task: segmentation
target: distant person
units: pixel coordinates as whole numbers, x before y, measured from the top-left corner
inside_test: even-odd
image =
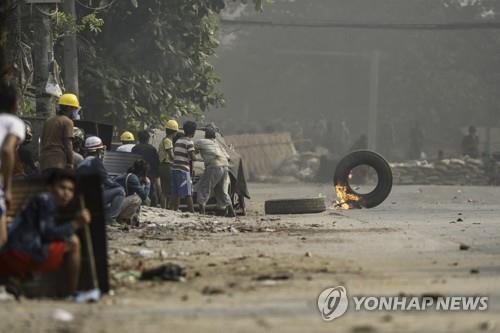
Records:
[[[54,170],[48,180],[48,187],[46,192],[40,193],[31,198],[14,219],[9,228],[8,241],[0,250],[0,276],[24,278],[35,272],[45,272],[54,271],[63,266],[66,275],[65,288],[66,294],[72,295],[76,292],[80,274],[81,258],[80,242],[75,233],[82,226],[90,224],[91,220],[90,212],[86,209],[82,209],[75,213],[74,209],[75,185],[76,180],[72,170]]]
[[[420,124],[416,123],[411,129],[409,133],[409,141],[410,141],[408,154],[408,158],[413,160],[417,160],[422,158],[424,139],[424,134]]]
[[[35,159],[31,149],[28,147],[31,142],[33,137],[31,125],[29,122],[25,121],[25,127],[26,129],[24,142],[20,145],[18,147],[16,154],[16,161],[14,169],[14,177],[22,177],[34,175],[38,173],[39,171],[38,163]]]
[[[135,225],[138,225],[139,219],[140,207],[142,203],[147,204],[151,183],[147,175],[149,167],[147,162],[143,160],[137,160],[126,173],[117,177],[116,182],[120,184],[125,190],[126,196],[119,214],[117,220],[119,223],[123,223]]]
[[[192,194],[192,162],[196,160],[195,153],[195,148],[192,139],[194,136],[198,125],[192,121],[186,121],[183,126],[184,133],[183,136],[177,139],[174,146],[174,163],[172,169],[172,177],[171,182],[172,192],[173,210],[179,210],[180,199],[185,199],[188,207],[189,211],[194,213],[194,208]]]
[[[472,158],[479,158],[480,154],[479,149],[479,138],[477,134],[477,130],[475,126],[469,126],[468,133],[468,134],[464,136],[461,145],[462,154],[465,156],[468,156]]]
[[[7,240],[7,209],[12,199],[12,181],[16,155],[16,147],[24,141],[26,133],[24,122],[16,116],[18,103],[17,92],[14,86],[7,85],[2,83],[0,86],[0,166],[1,173],[0,182],[0,248]]]
[[[78,166],[84,159],[83,154],[84,156],[84,150],[85,134],[83,130],[77,127],[74,127],[73,151],[73,163],[75,168],[79,167]]]
[[[445,159],[445,154],[443,150],[438,150],[437,159],[438,160],[440,161]]]
[[[205,208],[212,192],[215,194],[218,208],[224,210],[226,216],[236,217],[228,191],[229,185],[229,155],[216,141],[216,130],[210,126],[205,129],[205,139],[196,140],[195,147],[196,151],[200,153],[204,161],[205,171],[196,185],[197,193],[197,200],[199,205],[200,213],[205,215]]]
[[[77,171],[78,174],[92,175],[98,175],[100,178],[103,191],[103,198],[105,211],[109,222],[116,220],[121,210],[122,204],[125,198],[125,191],[119,184],[110,178],[104,166],[103,160],[105,147],[101,139],[95,136],[89,136],[85,142],[85,150],[86,158],[79,164]]]
[[[130,132],[128,131],[124,131],[126,132],[123,132],[120,138],[122,145],[119,146],[116,150],[116,151],[121,152],[126,152],[130,153],[135,146],[135,139],[134,135]]]
[[[149,165],[149,177],[151,181],[151,193],[150,191],[151,206],[157,207],[160,203],[161,191],[161,184],[159,172],[160,159],[156,148],[149,143],[150,136],[148,130],[143,130],[138,132],[138,136],[139,144],[135,145],[133,149],[132,148],[132,153],[140,155]]]
[[[41,137],[41,143],[40,162],[42,170],[57,168],[67,168],[71,169],[74,167],[73,156],[73,144],[74,130],[73,119],[77,119],[80,106],[77,96],[69,93],[61,96],[58,102],[58,111],[57,115],[52,117],[45,121]]]
[[[341,140],[343,149],[346,149],[351,146],[351,133],[346,121],[342,121],[341,124]]]
[[[350,151],[364,150],[368,149],[368,139],[366,135],[364,134],[362,134],[355,142],[351,148]]]
[[[160,144],[158,148],[158,152],[160,161],[159,171],[161,183],[161,190],[162,194],[161,199],[161,208],[168,208],[171,203],[171,169],[173,165],[174,161],[173,148],[173,140],[174,136],[178,133],[179,127],[177,121],[173,120],[168,120],[165,125],[165,137]]]

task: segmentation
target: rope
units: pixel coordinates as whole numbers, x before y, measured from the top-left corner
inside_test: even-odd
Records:
[[[76,1],[81,7],[94,11],[100,11],[108,8],[112,6],[117,0],[114,0],[107,4],[99,7],[92,7],[85,4],[80,1],[82,0],[76,0]]]

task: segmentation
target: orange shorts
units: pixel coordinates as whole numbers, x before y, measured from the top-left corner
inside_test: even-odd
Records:
[[[0,255],[0,276],[22,276],[28,273],[35,272],[47,272],[57,270],[62,263],[65,251],[65,241],[57,241],[49,244],[49,253],[47,259],[42,262],[36,262],[25,254],[15,249]]]

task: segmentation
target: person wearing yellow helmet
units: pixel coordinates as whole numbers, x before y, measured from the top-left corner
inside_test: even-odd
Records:
[[[128,131],[124,131],[126,132],[123,132],[120,138],[122,145],[119,146],[116,150],[116,151],[121,152],[128,152],[130,153],[135,146],[135,139],[134,134]]]
[[[71,93],[66,93],[59,98],[58,105],[58,114],[46,120],[43,128],[41,138],[40,165],[42,170],[57,168],[73,168],[73,146],[74,130],[73,119],[79,119],[78,113],[81,107],[77,96]]]
[[[162,194],[161,203],[162,208],[169,208],[169,205],[171,193],[171,167],[173,164],[174,159],[173,150],[173,138],[178,131],[179,127],[177,121],[172,119],[173,120],[168,120],[165,124],[165,129],[166,135],[158,147],[158,151],[160,159],[160,165],[159,169],[161,184],[161,190]]]

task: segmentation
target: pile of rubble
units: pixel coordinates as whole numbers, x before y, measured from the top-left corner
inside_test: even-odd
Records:
[[[490,181],[487,169],[482,160],[469,158],[457,158],[445,159],[432,162],[425,161],[412,161],[401,163],[391,163],[393,175],[393,180],[395,184],[423,184],[446,185],[488,185]]]
[[[304,152],[306,153],[296,154],[286,159],[274,172],[274,176],[281,177],[289,177],[293,178],[297,180],[306,181],[314,181],[320,166],[320,159],[321,153],[313,152]]]

